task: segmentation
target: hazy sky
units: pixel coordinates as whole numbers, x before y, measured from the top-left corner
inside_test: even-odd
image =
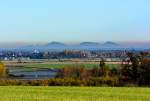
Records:
[[[99,41],[97,42],[106,41],[149,41],[150,37],[150,0],[1,0],[0,3],[0,42],[47,42],[52,41],[69,42],[92,41]]]

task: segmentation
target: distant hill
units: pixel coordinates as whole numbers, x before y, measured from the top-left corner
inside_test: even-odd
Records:
[[[63,43],[54,41],[49,43],[48,43],[44,45],[32,45],[24,47],[22,47],[22,49],[31,50],[37,49],[40,50],[59,50],[59,51],[67,49],[80,50],[92,50],[105,49],[109,49],[118,48],[118,44],[113,42],[111,42],[109,41],[102,44],[101,44],[97,42],[81,42],[80,44],[72,45],[67,45]]]
[[[54,42],[51,42],[45,45],[48,46],[67,46],[63,43],[58,42],[52,41]]]
[[[69,50],[97,50],[102,49],[107,50],[120,49],[129,48],[131,47],[126,47],[120,44],[114,42],[108,41],[104,43],[92,42],[82,42],[79,44],[70,45],[59,42],[54,41],[46,44],[34,45],[31,44],[31,45],[14,48],[14,49],[21,50],[21,49],[24,50],[33,50],[35,49],[43,51],[52,51],[50,50],[60,51],[68,49]]]
[[[83,42],[79,44],[82,46],[96,46],[101,45],[99,43],[95,42]]]
[[[118,46],[120,45],[114,42],[108,41],[104,43],[103,46]]]

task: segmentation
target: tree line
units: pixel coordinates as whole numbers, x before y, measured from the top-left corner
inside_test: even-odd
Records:
[[[128,53],[127,54],[128,58],[127,60],[123,60],[121,66],[117,68],[111,68],[105,65],[105,61],[102,59],[100,62],[99,67],[95,67],[91,69],[85,68],[85,66],[83,65],[77,66],[75,65],[71,67],[70,66],[62,68],[59,72],[57,76],[57,78],[72,78],[78,80],[83,80],[88,81],[86,82],[92,81],[93,85],[92,86],[100,85],[117,86],[133,85],[134,86],[150,86],[150,59],[147,58],[148,53],[144,52],[141,52],[138,54],[130,52]]]

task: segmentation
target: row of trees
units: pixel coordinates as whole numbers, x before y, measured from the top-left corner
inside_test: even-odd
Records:
[[[57,76],[57,78],[72,78],[82,80],[87,80],[87,81],[92,79],[97,80],[97,83],[100,83],[110,81],[109,85],[119,86],[130,85],[145,86],[149,86],[150,84],[150,61],[147,57],[146,59],[147,53],[142,52],[139,54],[131,53],[131,52],[127,54],[129,59],[130,60],[123,61],[121,66],[118,68],[109,68],[109,67],[105,65],[105,61],[102,58],[102,61],[100,61],[99,67],[97,67],[90,69],[85,68],[85,66],[81,65],[67,66],[61,69],[60,70]]]

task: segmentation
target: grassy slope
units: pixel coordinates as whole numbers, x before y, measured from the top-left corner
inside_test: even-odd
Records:
[[[150,101],[150,88],[118,88],[100,87],[102,88],[90,87],[31,87],[25,86],[27,87],[17,86],[7,86],[5,87],[0,87],[0,101]]]

